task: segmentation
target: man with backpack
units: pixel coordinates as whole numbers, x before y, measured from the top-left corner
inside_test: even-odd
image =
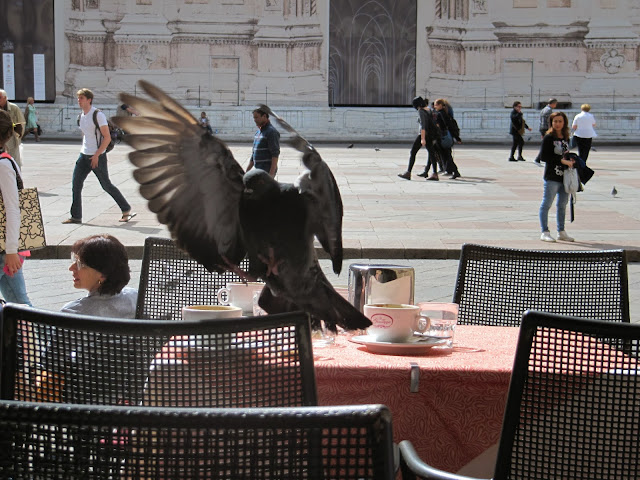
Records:
[[[61,223],[68,224],[77,224],[82,223],[82,190],[85,180],[91,171],[96,175],[102,188],[115,200],[122,212],[119,222],[127,222],[137,214],[131,212],[131,207],[117,187],[110,181],[108,172],[106,151],[110,150],[111,140],[110,130],[106,116],[92,105],[93,97],[93,92],[87,88],[79,89],[76,95],[78,104],[82,111],[79,117],[78,124],[83,134],[83,141],[81,151],[75,166],[72,179],[72,203],[70,212],[71,216]]]

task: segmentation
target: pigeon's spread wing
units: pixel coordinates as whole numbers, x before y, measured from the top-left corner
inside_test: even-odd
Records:
[[[303,163],[309,170],[302,174],[298,181],[301,194],[310,197],[310,226],[323,247],[329,254],[332,260],[333,271],[338,275],[341,271],[343,258],[342,235],[343,206],[340,193],[334,177],[327,164],[322,159],[314,148],[303,154]]]
[[[134,172],[134,177],[140,184],[140,192],[148,202],[149,209],[156,214],[160,222],[167,225],[178,246],[187,251],[191,256],[210,270],[222,271],[228,267],[227,260],[237,266],[246,253],[240,235],[239,204],[243,189],[242,179],[244,172],[224,143],[208,133],[188,111],[162,91],[145,81],[140,81],[140,85],[153,100],[147,100],[121,93],[120,100],[140,111],[140,117],[115,117],[110,120],[126,132],[125,141],[136,150],[129,155],[130,160],[137,168]]]
[[[289,142],[295,148],[303,153],[303,162],[308,170],[299,177],[296,183],[302,195],[308,198],[310,228],[332,259],[333,271],[337,274],[341,272],[343,256],[342,233],[343,206],[338,186],[332,173],[315,148],[290,125],[265,105],[260,105],[260,108],[267,112],[277,120],[280,125],[294,135]]]

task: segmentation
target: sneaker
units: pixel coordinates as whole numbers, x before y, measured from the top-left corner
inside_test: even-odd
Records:
[[[540,240],[546,242],[551,242],[553,243],[557,241],[551,236],[551,235],[549,231],[543,231],[541,235]]]
[[[570,242],[574,242],[574,238],[570,237],[563,229],[563,231],[559,231],[558,234],[557,239],[561,241]]]
[[[418,176],[423,178],[427,178],[428,176],[428,172],[424,171],[426,172],[423,172],[417,175]]]
[[[398,174],[398,177],[408,180],[412,179],[411,178],[411,175],[408,171],[401,174]]]
[[[512,162],[516,162],[517,161],[515,157],[511,156],[513,157],[509,157],[508,161]]]
[[[81,219],[77,219],[72,217],[60,222],[63,224],[82,224]]]
[[[461,177],[460,173],[458,172],[454,172],[451,177],[452,180],[456,179]]]
[[[527,161],[524,159],[525,158],[520,155],[517,159],[519,161]]]
[[[439,179],[438,174],[434,174],[430,176],[425,180],[432,181],[439,181]]]

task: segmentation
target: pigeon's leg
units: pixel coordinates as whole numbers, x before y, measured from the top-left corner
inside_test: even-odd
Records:
[[[267,258],[262,255],[258,255],[259,260],[267,265],[267,270],[266,275],[267,277],[272,275],[278,275],[278,266],[282,263],[283,259],[277,260],[275,258],[273,247],[269,247],[269,257]]]
[[[237,265],[233,263],[227,258],[223,255],[222,258],[225,262],[226,269],[237,275],[242,279],[244,283],[251,282],[257,282],[258,280],[257,278],[244,271]]]

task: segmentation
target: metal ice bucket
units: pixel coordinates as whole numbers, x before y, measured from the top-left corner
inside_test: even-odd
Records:
[[[414,300],[415,273],[413,268],[408,266],[394,265],[351,264],[349,268],[348,291],[348,300],[362,313],[364,304],[379,303],[413,304]]]

